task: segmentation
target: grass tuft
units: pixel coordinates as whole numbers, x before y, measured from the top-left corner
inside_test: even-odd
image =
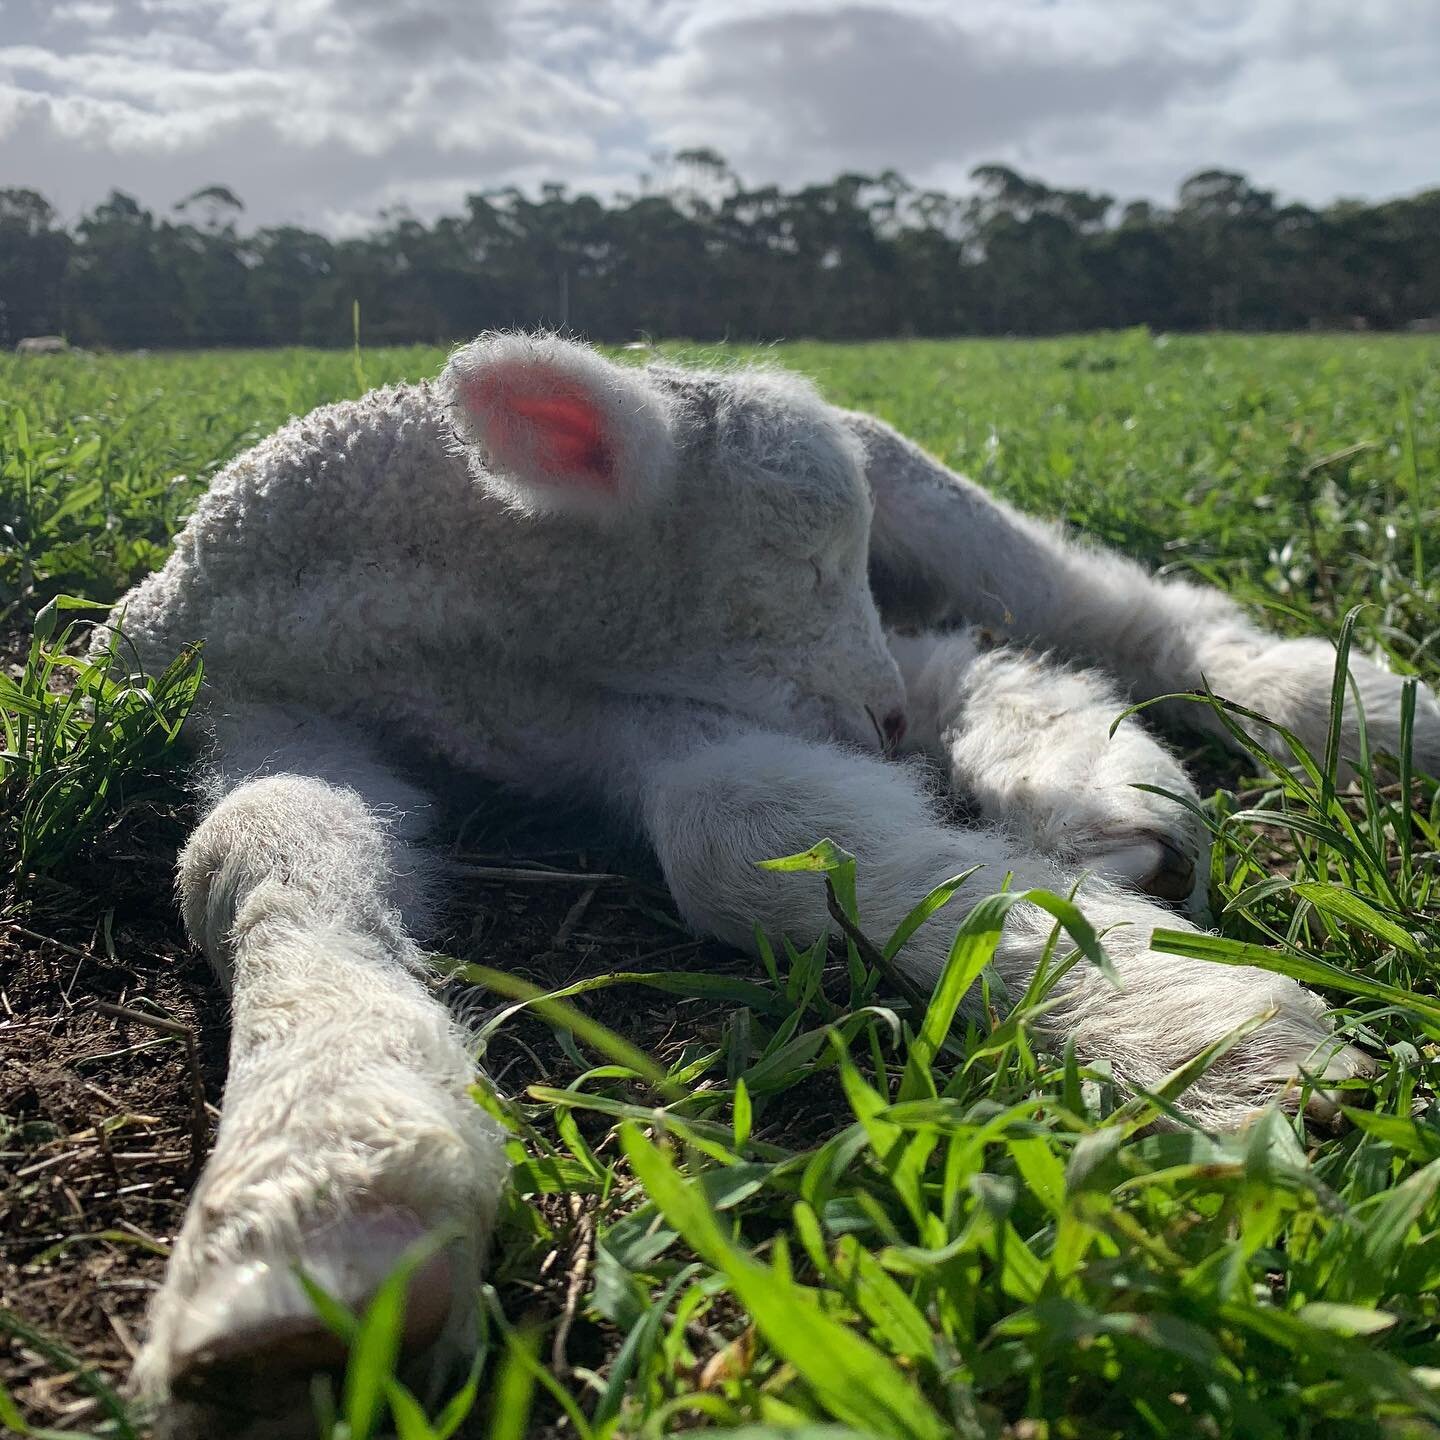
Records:
[[[68,859],[116,812],[144,797],[168,762],[179,758],[175,748],[182,725],[198,693],[203,673],[197,649],[183,653],[159,676],[151,677],[124,662],[126,647],[121,631],[110,631],[103,650],[90,659],[73,653],[75,640],[89,632],[90,625],[65,615],[106,610],[105,606],[61,594],[40,610],[18,677],[0,673],[0,873],[17,883],[33,873],[52,870]]]

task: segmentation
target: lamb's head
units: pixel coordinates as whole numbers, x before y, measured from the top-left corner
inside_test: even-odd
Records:
[[[835,736],[871,747],[897,738],[903,727],[904,685],[887,648],[866,575],[872,502],[857,448],[829,409],[803,381],[764,369],[701,371],[662,365],[641,368],[613,363],[587,347],[551,337],[504,335],[484,338],[454,354],[440,386],[478,480],[529,523],[549,529],[572,587],[571,612],[586,635],[585,679],[630,694],[674,697],[726,709],[799,733]],[[603,616],[603,639],[586,616]]]

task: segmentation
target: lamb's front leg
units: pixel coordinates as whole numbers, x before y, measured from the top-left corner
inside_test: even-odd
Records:
[[[419,832],[427,801],[377,763],[353,737],[317,717],[251,708],[222,726],[220,798],[182,852],[179,880],[187,925],[231,993],[233,1021],[229,1072],[217,1141],[178,1236],[135,1375],[138,1389],[168,1404],[169,1434],[228,1434],[253,1409],[257,1434],[278,1435],[279,1411],[310,1406],[285,1383],[341,1356],[294,1275],[297,1265],[350,1307],[362,1307],[409,1246],[431,1231],[450,1230],[457,1238],[411,1284],[406,1349],[421,1351],[462,1330],[505,1169],[501,1137],[467,1093],[474,1061],[423,976],[422,957],[400,921],[421,902],[419,860],[407,843]]]
[[[808,944],[829,924],[824,888],[814,876],[781,875],[757,868],[756,861],[798,851],[827,836],[858,856],[858,903],[865,928],[882,941],[935,884],[977,863],[983,866],[951,904],[920,928],[900,953],[900,961],[925,984],[939,977],[955,928],[968,905],[1000,888],[1008,872],[1017,888],[1042,887],[1065,892],[1075,882],[1037,856],[1017,852],[1013,838],[995,829],[954,830],[940,823],[904,766],[768,732],[735,730],[685,742],[652,728],[632,743],[654,747],[625,768],[637,807],[681,912],[694,928],[750,949],[754,925]],[[1196,1117],[1215,1126],[1234,1126],[1302,1071],[1331,1079],[1356,1072],[1364,1057],[1335,1040],[1320,1000],[1284,978],[1253,969],[1236,969],[1151,952],[1148,942],[1154,927],[1181,925],[1172,912],[1093,880],[1078,892],[1082,908],[1099,930],[1122,983],[1119,991],[1089,964],[1076,965],[1062,983],[1062,1000],[1048,1024],[1074,1037],[1086,1061],[1108,1060],[1121,1084],[1149,1087],[1250,1018],[1274,1006],[1276,1017],[1236,1046],[1180,1102]],[[1018,906],[1008,919],[995,962],[1013,995],[1020,993],[1044,953],[1052,921],[1035,907]]]
[[[997,646],[976,629],[949,633],[889,637],[908,689],[908,744],[940,761],[956,791],[974,805],[985,822],[1007,827],[1028,846],[1069,868],[1091,870],[1200,913],[1206,906],[1209,846],[1207,829],[1191,807],[1199,798],[1176,757],[1132,717],[1111,728],[1128,706],[1113,684],[1098,673],[1067,667],[1012,646]]]

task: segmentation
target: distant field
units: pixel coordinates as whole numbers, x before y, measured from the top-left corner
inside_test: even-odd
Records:
[[[771,360],[813,376],[832,402],[880,414],[942,458],[1026,507],[1056,515],[1152,562],[1221,568],[1225,584],[1254,585],[1324,621],[1336,620],[1350,600],[1378,600],[1392,611],[1396,644],[1425,639],[1432,626],[1407,608],[1421,598],[1386,592],[1387,567],[1413,580],[1416,536],[1431,533],[1440,498],[1440,341],[1434,337],[1155,337],[1132,333],[1041,341],[970,341],[778,346],[764,352]],[[59,587],[109,599],[158,560],[196,492],[226,460],[294,414],[377,385],[436,374],[445,352],[414,347],[362,352],[214,352],[62,359],[0,357],[0,525],[10,527],[0,558],[0,616],[33,578],[41,595]],[[666,352],[732,359],[755,351],[669,347]],[[33,479],[23,479],[26,447],[16,412],[28,422]]]
[[[769,975],[718,946],[691,944],[650,887],[558,893],[477,883],[460,897],[444,945],[457,960],[501,968],[550,991],[620,971],[651,977],[574,993],[570,1002],[652,1054],[666,1080],[639,1077],[607,1043],[519,1014],[497,1029],[485,1058],[528,1155],[500,1243],[475,1434],[514,1435],[485,1399],[502,1385],[512,1423],[528,1404],[531,1433],[609,1439],[714,1427],[751,1436],[1126,1440],[1136,1436],[1440,1436],[1440,991],[1440,795],[1426,778],[1341,795],[1273,773],[1259,779],[1199,746],[1200,771],[1225,785],[1213,798],[1217,928],[1230,942],[1270,946],[1276,967],[1320,977],[1341,1025],[1384,1060],[1341,1133],[1316,1135],[1274,1113],[1241,1138],[1150,1132],[1155,1106],[1123,1102],[1064,1058],[1035,1053],[1020,1018],[952,1039],[939,1065],[905,1064],[922,1017],[860,987],[839,957],[781,955]],[[169,751],[142,736],[106,753],[107,809],[47,822],[67,751],[20,773],[42,656],[24,664],[33,619],[59,593],[108,602],[160,561],[194,498],[225,461],[293,415],[382,383],[434,375],[444,352],[418,349],[0,358],[0,1345],[0,1430],[34,1424],[123,1436],[133,1420],[113,1394],[190,1183],[194,1075],[215,1104],[223,1077],[224,1015],[172,912],[168,878],[187,803],[160,778]],[[1159,337],[1133,332],[1042,341],[778,346],[764,356],[813,377],[830,401],[883,415],[942,459],[1030,510],[1060,517],[1145,561],[1206,576],[1289,632],[1335,632],[1356,605],[1355,641],[1433,684],[1440,680],[1440,337]],[[460,854],[609,870],[646,861],[526,829],[487,799],[459,806],[452,837]],[[163,1031],[87,1008],[94,995],[174,1022]],[[755,352],[665,349],[707,363]],[[56,728],[78,745],[85,719],[66,712]],[[660,1106],[673,1149],[650,1148]],[[404,1439],[443,1431],[411,1415]],[[197,1041],[194,1072],[175,1024]]]

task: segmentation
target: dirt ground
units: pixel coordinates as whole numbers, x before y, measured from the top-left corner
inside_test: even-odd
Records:
[[[78,1380],[70,1356],[87,1363],[108,1380],[120,1378],[133,1355],[148,1294],[161,1273],[163,1247],[177,1229],[189,1188],[208,1147],[222,1085],[226,1036],[222,1002],[186,944],[173,911],[170,872],[181,820],[176,808],[151,806],[111,832],[94,855],[59,881],[35,885],[0,909],[0,1208],[0,1305],[66,1350],[62,1356],[16,1335],[0,1338],[2,1376],[32,1421],[64,1428],[98,1419],[98,1402]]]

